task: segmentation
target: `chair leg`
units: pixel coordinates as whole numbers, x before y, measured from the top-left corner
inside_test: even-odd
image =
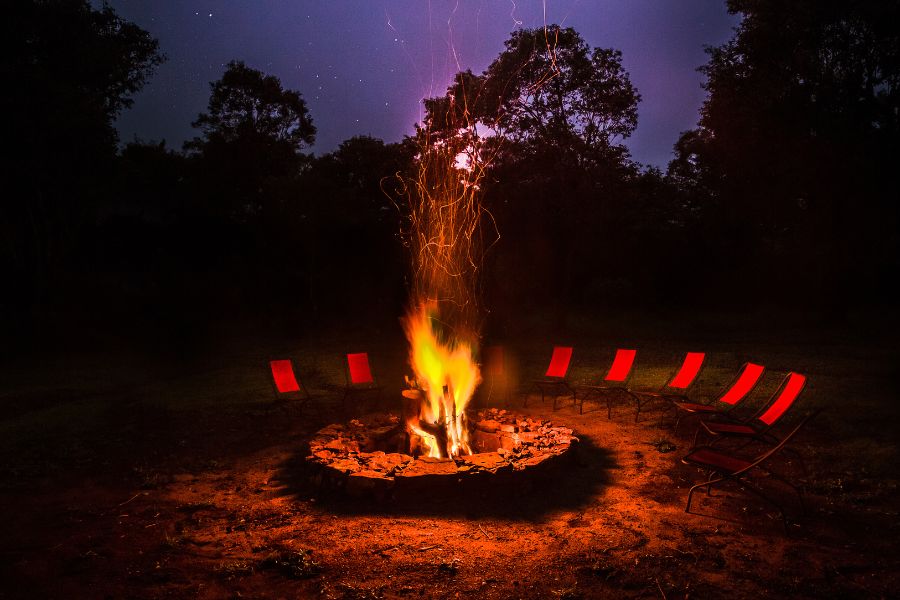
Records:
[[[697,430],[696,431],[692,442],[691,449],[692,449],[696,448],[698,443],[700,434],[702,429],[703,429],[702,424],[698,424]]]
[[[688,500],[684,511],[690,513],[690,509],[694,492],[699,488],[706,487],[707,491],[707,495],[710,495],[711,486],[716,484],[724,480],[724,476],[714,480],[708,480],[704,482],[696,484],[689,489]]]
[[[683,411],[679,409],[676,405],[672,404],[675,411],[675,421],[673,431],[673,435],[677,437],[678,433],[679,426],[682,419]]]

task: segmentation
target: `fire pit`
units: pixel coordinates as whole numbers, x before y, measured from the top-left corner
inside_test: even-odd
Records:
[[[480,412],[472,419],[469,438],[473,453],[445,458],[417,455],[417,441],[401,418],[391,414],[372,414],[341,424],[332,424],[318,431],[310,443],[309,463],[317,467],[315,476],[321,484],[342,489],[353,495],[370,493],[382,497],[409,492],[417,493],[464,485],[468,482],[495,483],[518,477],[525,472],[542,471],[568,454],[578,441],[571,429],[499,409],[489,409]]]

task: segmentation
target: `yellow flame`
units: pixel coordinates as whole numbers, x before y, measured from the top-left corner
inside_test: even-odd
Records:
[[[412,309],[403,322],[407,337],[410,343],[410,364],[415,374],[417,382],[425,395],[418,417],[419,422],[445,428],[447,435],[447,452],[451,456],[471,454],[465,410],[481,379],[480,370],[474,359],[474,349],[472,345],[459,339],[443,340],[434,327],[439,323],[436,302],[422,304]],[[411,423],[410,428],[420,436],[429,450],[429,456],[440,457],[442,453],[437,438]]]

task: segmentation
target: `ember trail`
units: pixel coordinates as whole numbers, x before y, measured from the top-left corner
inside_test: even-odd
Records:
[[[405,198],[408,203],[408,226],[403,232],[410,252],[411,268],[411,291],[408,311],[402,321],[410,346],[409,361],[414,373],[407,396],[416,403],[407,411],[407,427],[411,438],[410,451],[441,458],[471,454],[466,408],[482,378],[476,361],[480,324],[476,290],[481,251],[479,225],[485,211],[480,202],[478,183],[484,173],[477,151],[477,135],[473,127],[459,127],[457,135],[449,139],[438,139],[425,130],[419,132],[420,151],[417,160],[417,176],[406,183]]]

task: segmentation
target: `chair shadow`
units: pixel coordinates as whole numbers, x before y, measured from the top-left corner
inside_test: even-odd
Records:
[[[568,454],[553,460],[548,465],[500,476],[485,475],[468,477],[445,484],[440,482],[431,487],[417,486],[415,490],[404,490],[397,486],[387,494],[365,494],[352,496],[343,489],[324,488],[314,481],[316,470],[305,461],[306,452],[299,452],[280,464],[278,479],[282,484],[281,494],[300,500],[315,498],[318,509],[341,515],[394,516],[455,516],[469,518],[498,518],[528,521],[537,521],[556,512],[575,510],[586,506],[610,484],[612,471],[619,468],[611,450],[596,445],[590,438],[582,437],[579,442]]]

